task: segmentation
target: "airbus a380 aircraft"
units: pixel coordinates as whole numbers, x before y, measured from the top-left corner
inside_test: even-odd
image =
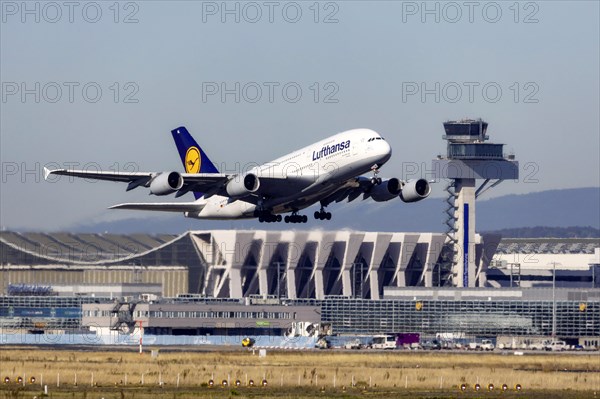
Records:
[[[181,212],[187,217],[202,219],[230,219],[257,218],[264,222],[307,223],[308,217],[297,212],[316,203],[320,203],[320,210],[313,213],[316,220],[331,220],[331,213],[324,210],[329,204],[347,199],[352,201],[361,196],[365,199],[370,198],[378,202],[385,201],[398,197],[405,202],[415,202],[426,198],[430,192],[429,182],[424,179],[411,180],[404,182],[396,178],[382,180],[378,176],[379,168],[391,158],[391,147],[377,132],[367,129],[355,129],[340,133],[242,173],[234,174],[220,173],[201,148],[183,126],[171,131],[186,172],[138,172],[130,173],[60,169],[52,170],[45,169],[45,178],[52,174],[128,183],[127,191],[143,186],[149,188],[151,194],[162,196],[175,193],[177,198],[191,191],[197,200],[190,202],[128,203],[114,205],[109,209],[126,209],[156,211]],[[370,172],[372,177],[360,176]],[[284,219],[281,214],[290,213]]]

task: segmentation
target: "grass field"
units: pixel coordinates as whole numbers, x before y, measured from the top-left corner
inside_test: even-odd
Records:
[[[47,384],[49,396],[55,398],[133,398],[237,398],[270,397],[293,398],[326,397],[352,398],[357,397],[385,398],[400,397],[479,397],[600,398],[600,354],[540,354],[520,356],[509,354],[464,353],[382,352],[365,351],[349,352],[338,351],[270,352],[263,358],[246,350],[198,352],[160,350],[157,357],[125,350],[92,351],[39,348],[3,348],[0,353],[0,376],[10,378],[11,382],[2,384],[0,394],[7,398],[42,398],[43,386]],[[510,389],[503,393],[499,388],[506,383]],[[18,376],[25,379],[25,386],[16,382]],[[486,391],[489,383],[495,386],[494,392]],[[516,383],[522,386],[521,393],[514,390]],[[481,391],[473,390],[476,383],[480,383]],[[264,378],[268,387],[258,387]],[[229,386],[221,387],[223,380],[229,381]],[[461,384],[468,385],[464,393],[460,389]],[[212,389],[207,383],[212,379],[215,385]],[[247,387],[251,379],[257,387]],[[234,386],[236,380],[240,381],[241,387]],[[28,382],[33,376],[36,383]]]

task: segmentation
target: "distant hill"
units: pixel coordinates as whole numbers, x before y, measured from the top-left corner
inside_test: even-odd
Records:
[[[189,230],[234,229],[266,229],[270,230],[291,229],[349,229],[369,231],[393,231],[444,232],[444,213],[445,203],[442,198],[430,198],[414,204],[405,204],[398,200],[384,203],[362,203],[358,200],[349,204],[332,204],[333,219],[327,222],[312,220],[313,207],[308,210],[309,220],[308,224],[260,223],[254,220],[228,221],[217,221],[186,219],[180,215],[139,212],[137,217],[108,222],[72,226],[72,231],[83,232],[94,232],[131,233],[135,232],[154,233],[179,233]],[[591,234],[597,237],[600,226],[600,187],[556,190],[519,195],[511,195],[477,201],[477,231],[499,231],[506,230],[506,237],[516,234],[553,234],[551,228],[570,228],[561,234]],[[530,228],[535,226],[553,226],[551,227],[536,227],[532,230],[520,232],[513,229]]]

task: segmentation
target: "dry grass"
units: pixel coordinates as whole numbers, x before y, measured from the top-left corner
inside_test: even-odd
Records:
[[[327,389],[355,384],[379,389],[454,390],[462,383],[472,385],[479,382],[483,387],[492,382],[497,388],[505,383],[512,387],[518,383],[528,390],[547,390],[600,391],[600,354],[558,354],[517,356],[496,354],[391,352],[387,353],[364,351],[353,353],[329,351],[291,352],[269,352],[264,359],[245,350],[205,352],[160,352],[159,358],[152,358],[149,353],[140,354],[124,351],[89,352],[85,351],[34,349],[3,349],[0,353],[0,376],[15,380],[17,376],[35,377],[37,382],[56,387],[58,379],[62,388],[73,387],[76,381],[79,388],[94,384],[113,387],[117,384],[138,385],[157,386],[161,380],[169,387],[176,387],[178,378],[180,387],[198,387],[212,379],[218,382],[229,379],[232,384],[238,378],[243,384],[251,378],[256,382],[266,378],[271,386],[288,388],[307,387],[323,387]]]

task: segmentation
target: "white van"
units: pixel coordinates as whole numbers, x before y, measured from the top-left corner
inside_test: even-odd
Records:
[[[566,341],[552,341],[546,346],[546,350],[551,351],[563,351],[568,349],[568,347],[565,342]]]
[[[371,346],[374,349],[396,349],[396,339],[394,336],[386,335],[377,335],[372,338],[374,339],[373,340]]]

